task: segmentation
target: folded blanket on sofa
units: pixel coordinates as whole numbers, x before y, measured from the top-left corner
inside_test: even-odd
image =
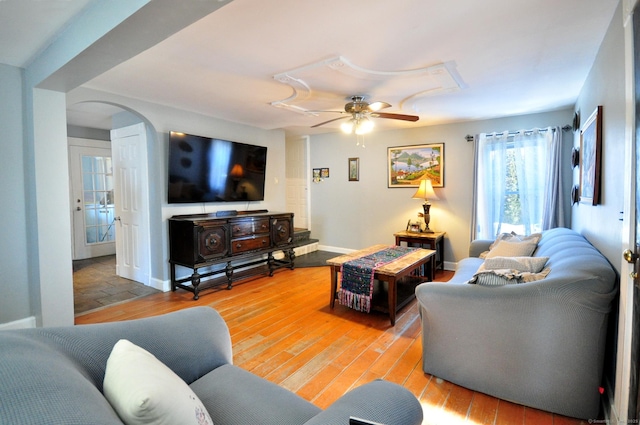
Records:
[[[489,286],[500,286],[504,285],[531,282],[543,279],[549,274],[551,268],[544,268],[548,260],[548,257],[495,257],[486,259],[478,269],[468,283]]]

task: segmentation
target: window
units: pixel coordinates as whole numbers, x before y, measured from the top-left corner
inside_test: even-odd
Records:
[[[502,232],[514,232],[520,234],[529,234],[539,232],[544,229],[557,226],[558,222],[550,217],[558,217],[559,189],[560,185],[558,165],[560,130],[548,128],[544,130],[520,131],[516,133],[480,134],[477,139],[476,154],[475,209],[474,213],[475,237],[479,239],[492,239]]]

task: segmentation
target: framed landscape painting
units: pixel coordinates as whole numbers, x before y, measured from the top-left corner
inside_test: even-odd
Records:
[[[592,205],[599,205],[600,197],[600,178],[602,134],[602,106],[598,106],[585,123],[580,135],[580,191],[579,196],[580,202]]]
[[[407,187],[418,187],[421,179],[427,178],[432,181],[432,186],[436,188],[444,187],[444,143],[392,147],[388,147],[388,158],[387,162],[388,174],[388,188]]]

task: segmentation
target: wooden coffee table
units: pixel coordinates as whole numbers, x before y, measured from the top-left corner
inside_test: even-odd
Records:
[[[414,251],[376,269],[373,278],[381,282],[387,282],[388,287],[386,301],[380,295],[385,291],[379,290],[377,296],[374,292],[373,309],[387,311],[390,317],[391,325],[395,326],[396,313],[415,297],[415,287],[420,283],[430,280],[424,273],[425,265],[428,271],[432,270],[431,262],[435,260],[436,250],[418,248]],[[331,269],[331,291],[330,308],[334,309],[337,292],[338,278],[343,263],[383,250],[389,245],[379,244],[347,254],[329,259],[327,263]]]

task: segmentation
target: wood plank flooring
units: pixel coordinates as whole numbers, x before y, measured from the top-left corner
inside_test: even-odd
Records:
[[[396,327],[391,327],[387,316],[379,313],[365,314],[337,305],[333,311],[329,309],[330,273],[328,266],[276,271],[273,277],[259,277],[236,283],[231,291],[223,289],[203,292],[199,300],[194,301],[190,292],[182,291],[155,294],[76,316],[76,324],[83,324],[126,320],[157,315],[198,305],[208,305],[219,311],[229,326],[232,338],[235,364],[295,392],[323,409],[350,389],[379,378],[399,383],[410,390],[421,402],[425,414],[424,425],[487,424],[562,425],[585,424],[589,422],[552,414],[511,403],[463,388],[424,373],[421,368],[420,320],[415,300],[398,313]],[[439,272],[435,280],[448,280],[452,272]]]

